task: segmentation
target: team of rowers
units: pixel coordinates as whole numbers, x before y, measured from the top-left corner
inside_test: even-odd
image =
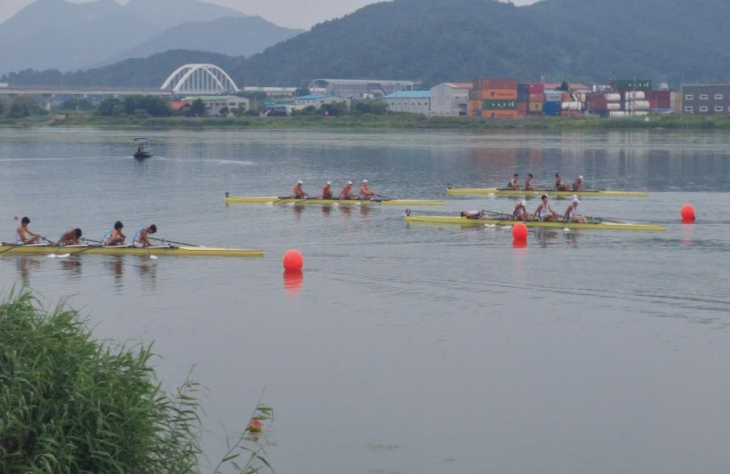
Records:
[[[582,190],[584,185],[584,180],[583,176],[578,176],[572,184],[562,181],[561,173],[557,172],[555,176],[555,180],[553,190],[562,192],[569,191],[577,192]],[[525,179],[523,187],[519,183],[519,174],[515,173],[513,177],[509,182],[506,189],[520,191],[520,190],[529,191],[537,191],[532,184],[533,175],[529,174]]]
[[[540,203],[531,215],[527,208],[527,203],[524,199],[517,203],[511,216],[506,218],[517,221],[529,221],[534,220],[546,222],[556,222],[560,221],[568,223],[588,223],[588,218],[577,213],[578,207],[580,203],[578,196],[573,196],[572,201],[562,216],[551,207],[548,195],[543,195]],[[483,211],[463,211],[460,216],[472,219],[493,218]],[[500,218],[498,220],[505,220]]]
[[[55,242],[50,241],[41,235],[30,230],[29,226],[32,221],[27,217],[22,217],[21,224],[16,230],[16,244],[23,245],[40,245],[44,243],[57,246],[83,245],[81,237],[84,234],[80,228],[71,229],[63,233],[61,237]],[[127,237],[123,230],[124,226],[122,222],[117,221],[112,229],[107,232],[100,243],[107,246],[126,246]],[[139,247],[154,247],[150,237],[158,231],[155,223],[136,232],[132,239],[132,246]]]
[[[316,198],[330,200],[334,199],[341,200],[372,200],[379,197],[369,186],[367,179],[364,179],[357,194],[353,194],[353,181],[348,181],[336,197],[331,189],[332,183],[328,180],[320,190]],[[303,183],[300,179],[293,188],[291,197],[297,199],[310,199],[310,195],[303,190]]]

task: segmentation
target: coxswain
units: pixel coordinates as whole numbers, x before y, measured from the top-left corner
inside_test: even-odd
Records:
[[[40,244],[42,240],[42,236],[31,231],[28,227],[31,221],[28,217],[23,217],[21,221],[21,225],[16,229],[16,243],[21,244]]]
[[[532,174],[528,174],[528,175],[525,179],[524,190],[527,191],[534,191],[534,188],[531,182],[533,178],[533,176]]]
[[[302,180],[298,180],[292,191],[292,197],[298,199],[304,199],[308,198],[307,192],[306,194],[302,188],[303,184]]]
[[[518,182],[519,178],[519,174],[515,173],[512,178],[509,182],[507,188],[510,190],[520,190],[521,188]]]
[[[352,189],[353,183],[352,181],[348,181],[344,187],[342,189],[338,197],[338,199],[343,200],[352,200],[356,197],[352,194]]]
[[[568,223],[574,222],[577,223],[587,223],[587,217],[577,214],[577,210],[580,203],[580,201],[577,195],[574,195],[571,203],[566,210],[564,216],[564,221]]]
[[[570,186],[566,183],[562,183],[562,178],[559,172],[555,175],[556,180],[555,182],[554,189],[557,191],[568,191]]]
[[[157,234],[157,228],[155,224],[153,224],[148,227],[141,229],[136,233],[133,239],[133,245],[139,247],[150,247],[154,246],[150,240],[150,235]]]
[[[104,240],[104,245],[115,246],[123,246],[126,240],[126,236],[123,232],[124,225],[121,221],[117,221],[114,225],[113,230],[108,233]]]
[[[321,188],[319,195],[320,199],[333,199],[333,194],[331,188],[331,182],[327,181],[325,185]]]
[[[368,181],[367,179],[364,179],[362,183],[361,187],[358,193],[358,199],[365,200],[372,200],[376,196],[374,192],[369,188]]]
[[[82,230],[78,228],[66,231],[60,238],[56,244],[56,246],[82,245],[81,238],[82,234]]]
[[[584,177],[582,176],[578,176],[578,177],[575,181],[572,186],[572,190],[576,192],[581,191],[583,184]]]
[[[548,222],[555,221],[559,219],[559,214],[552,209],[549,203],[548,195],[543,195],[541,199],[541,204],[537,208],[533,215],[533,219]]]
[[[525,200],[520,200],[515,207],[512,215],[513,219],[517,221],[526,221],[530,220],[530,216],[529,212],[526,207],[527,203]]]

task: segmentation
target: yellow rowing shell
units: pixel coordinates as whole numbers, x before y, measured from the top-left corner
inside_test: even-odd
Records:
[[[521,222],[528,227],[579,230],[645,231],[666,231],[665,227],[656,225],[646,224],[618,223],[607,222],[593,223],[577,223],[555,222],[531,221]],[[453,216],[407,216],[405,220],[409,223],[432,224],[442,224],[468,226],[481,226],[488,225],[511,226],[519,221],[490,219],[470,219],[465,217]]]
[[[649,193],[645,192],[623,191],[600,191],[596,190],[568,191],[541,190],[531,191],[502,189],[496,188],[451,188],[447,190],[449,195],[485,195],[518,196],[539,197],[545,194],[557,197],[570,197],[574,195],[582,197],[649,197]]]
[[[352,200],[328,199],[319,199],[315,198],[309,199],[282,198],[278,197],[259,197],[237,196],[230,196],[225,198],[226,204],[279,204],[284,205],[288,204],[307,205],[332,205],[336,204],[343,205],[380,205],[403,206],[440,206],[444,204],[443,201],[425,200]]]
[[[0,257],[18,255],[73,255],[77,254],[84,255],[102,255],[119,256],[123,255],[158,256],[180,256],[203,257],[264,257],[264,250],[183,246],[178,247],[170,246],[158,246],[143,248],[136,247],[90,246],[86,245],[61,247],[48,245],[19,245],[3,243],[0,247]]]

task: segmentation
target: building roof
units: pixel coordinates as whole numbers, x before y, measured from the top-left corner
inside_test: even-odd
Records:
[[[194,101],[199,99],[203,101],[225,101],[239,99],[245,100],[247,99],[236,96],[232,96],[228,95],[229,96],[195,96],[185,97],[182,101]]]
[[[456,82],[452,83],[444,83],[446,86],[457,89],[472,89],[473,87],[473,83],[465,83]]]
[[[329,94],[309,94],[311,95],[299,96],[301,97],[296,97],[296,100],[320,100],[332,97],[335,97]]]
[[[386,98],[393,99],[430,99],[430,91],[400,91],[387,95]]]

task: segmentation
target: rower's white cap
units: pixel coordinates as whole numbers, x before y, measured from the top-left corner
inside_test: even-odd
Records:
[[[521,200],[521,205],[526,207],[527,203],[527,201],[525,200]]]
[[[298,184],[303,184],[303,181],[302,180],[298,180],[297,183]]]
[[[577,195],[574,195],[572,199],[572,202],[575,203],[580,203],[580,201]]]
[[[367,178],[366,180],[365,178],[362,182],[364,183],[362,184],[367,184],[368,182]]]
[[[347,184],[349,185],[353,185],[353,182],[352,181],[348,181]]]
[[[583,179],[584,181],[584,177],[581,175],[577,178],[582,181]]]
[[[331,182],[329,181],[326,182],[327,185],[331,185]]]

